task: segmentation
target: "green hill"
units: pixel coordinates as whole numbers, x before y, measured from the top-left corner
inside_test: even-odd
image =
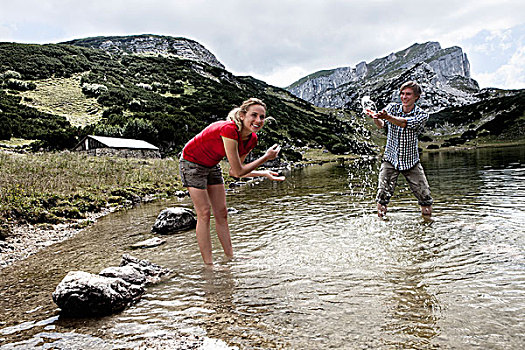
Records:
[[[260,134],[261,146],[257,148],[260,152],[273,143],[280,143],[288,159],[299,159],[298,147],[325,148],[334,153],[370,154],[374,152],[367,140],[369,133],[360,121],[337,110],[322,109],[295,97],[286,90],[271,86],[254,78],[234,76],[219,64],[211,65],[203,61],[182,58],[175,55],[151,54],[147,55],[116,51],[109,53],[97,48],[86,47],[102,42],[104,38],[91,38],[88,45],[80,39],[67,44],[50,44],[44,45],[0,43],[0,139],[18,138],[36,140],[34,147],[50,150],[71,149],[83,135],[92,134],[142,139],[159,146],[163,155],[176,155],[188,140],[211,122],[225,118],[229,110],[238,105],[246,98],[259,97],[269,106],[268,115],[273,116],[277,121],[267,125]]]

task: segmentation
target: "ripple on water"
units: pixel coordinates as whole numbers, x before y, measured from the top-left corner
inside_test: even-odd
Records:
[[[233,244],[238,257],[229,262],[221,260],[221,250],[217,238],[213,238],[216,267],[203,270],[193,231],[167,237],[167,243],[161,247],[134,252],[142,257],[173,269],[175,273],[169,280],[150,288],[139,303],[112,317],[79,322],[40,317],[49,323],[28,322],[22,317],[36,317],[50,311],[48,306],[29,301],[15,325],[3,328],[3,349],[11,348],[25,336],[24,346],[44,347],[44,343],[73,348],[85,343],[101,348],[122,348],[161,334],[176,334],[180,331],[222,339],[241,348],[321,349],[326,348],[420,349],[447,348],[469,349],[490,348],[520,349],[524,341],[523,311],[525,307],[525,237],[523,233],[525,218],[525,171],[522,161],[515,161],[525,153],[520,149],[510,156],[484,151],[469,153],[427,156],[424,165],[435,199],[433,223],[422,220],[416,201],[401,179],[386,220],[376,218],[374,198],[377,169],[366,162],[362,171],[355,166],[324,165],[291,172],[285,183],[276,184],[265,181],[228,196],[228,203],[239,211],[230,217]],[[149,208],[115,216],[115,222],[92,232],[98,237],[84,236],[82,244],[69,241],[58,248],[61,254],[50,254],[63,269],[83,266],[80,260],[89,261],[93,270],[110,261],[117,261],[124,249],[147,232],[162,206]],[[22,274],[9,279],[8,285],[17,288],[17,280],[25,280],[26,285],[32,279]],[[99,242],[105,239],[114,243],[110,248]],[[26,270],[39,268],[36,262]],[[24,296],[22,287],[15,295]]]

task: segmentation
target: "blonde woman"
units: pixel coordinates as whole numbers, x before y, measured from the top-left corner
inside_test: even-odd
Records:
[[[226,156],[230,166],[230,175],[236,177],[266,177],[271,180],[282,182],[285,178],[270,170],[257,171],[256,168],[269,160],[275,159],[280,151],[280,146],[274,145],[268,149],[263,156],[248,164],[244,164],[244,160],[249,153],[257,144],[257,132],[262,129],[266,118],[266,105],[260,100],[253,97],[243,102],[241,106],[232,110],[228,115],[227,120],[212,123],[187,143],[184,147],[180,161],[180,173],[183,186],[187,187],[197,214],[197,223],[196,232],[197,240],[204,263],[208,265],[213,264],[210,231],[210,220],[212,210],[214,216],[217,234],[225,254],[229,258],[233,257],[233,251],[227,217],[228,217],[224,183],[219,162]]]

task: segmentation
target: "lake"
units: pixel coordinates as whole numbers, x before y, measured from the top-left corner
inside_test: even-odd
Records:
[[[525,336],[525,146],[450,152],[423,153],[422,161],[435,199],[433,221],[423,221],[415,199],[401,176],[386,219],[377,218],[374,201],[379,160],[365,157],[354,162],[324,164],[288,170],[285,183],[262,181],[228,192],[228,205],[238,210],[230,216],[232,240],[237,257],[232,261],[224,261],[218,239],[213,239],[216,267],[204,269],[193,230],[163,237],[168,242],[160,247],[138,250],[129,248],[133,243],[153,237],[150,231],[157,215],[168,206],[193,207],[188,198],[146,204],[102,218],[94,225],[69,240],[51,246],[28,258],[0,271],[0,349],[131,349],[152,336],[190,333],[224,341],[221,348],[260,349],[522,349]],[[139,302],[118,314],[101,318],[69,319],[61,317],[50,295],[69,270],[80,270],[96,273],[109,266],[117,266],[125,253],[171,268],[175,273],[168,280],[150,287]]]

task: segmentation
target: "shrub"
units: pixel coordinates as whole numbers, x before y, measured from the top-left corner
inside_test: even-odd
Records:
[[[123,127],[122,127],[115,125],[101,124],[97,124],[94,129],[93,132],[94,135],[113,137],[122,137],[123,135]]]
[[[79,209],[79,208],[72,206],[62,206],[64,207],[59,207],[53,208],[50,212],[54,215],[58,217],[61,217],[69,219],[77,219],[84,218],[85,216]]]
[[[3,73],[0,74],[0,80],[6,80],[11,78],[16,79],[22,79],[22,75],[19,73],[15,71],[11,70],[8,70]]]
[[[136,85],[136,86],[144,89],[150,91],[154,90],[153,89],[152,85],[143,83],[138,83],[134,85]]]
[[[25,91],[32,90],[36,89],[36,84],[35,84],[31,82],[26,82],[21,80],[13,79],[12,78],[7,80],[6,84],[7,88],[19,91]]]
[[[133,118],[127,122],[123,129],[122,134],[123,137],[129,138],[146,140],[152,142],[156,142],[158,133],[157,128],[156,130],[151,121],[145,119],[137,118]]]
[[[95,97],[99,96],[105,92],[109,91],[108,90],[107,86],[106,86],[102,84],[95,84],[83,83],[82,86],[82,91],[86,96]]]

